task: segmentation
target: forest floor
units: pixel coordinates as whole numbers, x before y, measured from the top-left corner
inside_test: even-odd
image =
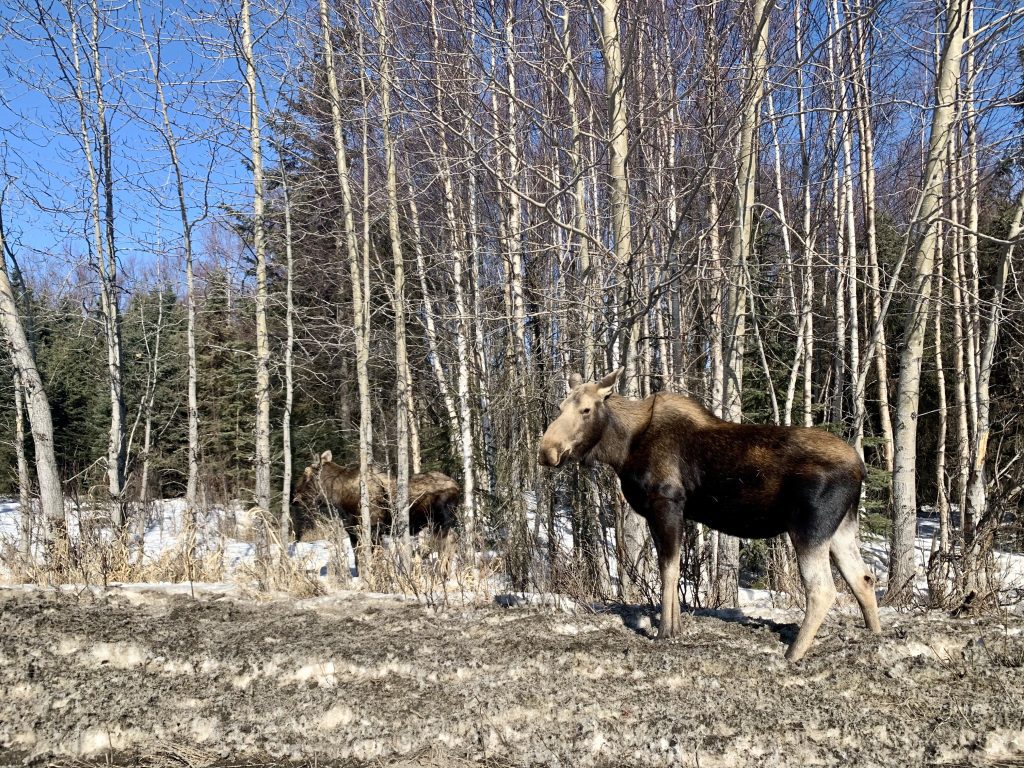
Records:
[[[883,612],[883,635],[871,636],[849,608],[833,608],[807,658],[791,665],[782,656],[803,612],[774,609],[766,619],[739,612],[684,614],[682,636],[668,642],[652,641],[652,610],[571,611],[548,608],[432,607],[388,597],[346,591],[309,599],[254,599],[232,592],[187,594],[137,588],[99,591],[0,590],[0,766],[406,766],[797,766],[1024,766],[1024,618],[1009,616],[965,620],[934,612]]]

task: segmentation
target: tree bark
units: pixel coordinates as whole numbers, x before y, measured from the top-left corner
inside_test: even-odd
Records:
[[[398,539],[402,555],[407,556],[410,548],[409,527],[409,472],[410,468],[409,441],[411,415],[407,389],[409,378],[405,312],[405,271],[400,229],[396,160],[390,124],[391,118],[390,100],[394,77],[393,67],[387,47],[389,38],[385,0],[375,0],[380,78],[381,131],[383,138],[386,181],[388,225],[393,264],[393,309],[395,317],[396,393],[396,486],[392,501],[392,536]]]
[[[187,303],[186,353],[187,357],[187,374],[188,468],[185,500],[186,504],[185,523],[187,540],[192,541],[190,533],[195,527],[198,498],[199,473],[198,378],[196,347],[196,305],[192,239],[192,222],[189,215],[185,192],[184,172],[178,153],[178,142],[169,114],[160,69],[161,55],[154,53],[150,38],[146,31],[142,3],[137,0],[136,5],[142,44],[146,51],[161,119],[161,136],[166,146],[174,174],[179,216],[182,228],[182,242],[185,264]]]
[[[757,144],[756,140],[767,65],[767,37],[771,7],[766,0],[754,0],[749,58],[741,112],[737,161],[738,173],[737,177],[736,220],[732,231],[731,254],[725,347],[724,418],[738,423],[742,418],[742,388],[746,333],[746,307],[748,299],[747,270],[753,247]],[[716,578],[718,601],[725,606],[738,606],[739,566],[739,539],[720,535]]]
[[[360,547],[359,558],[361,570],[370,563],[371,547],[371,513],[368,481],[372,455],[372,417],[368,369],[369,347],[369,324],[368,305],[369,297],[363,289],[363,277],[356,240],[352,197],[341,112],[341,99],[337,79],[327,0],[319,0],[319,17],[332,120],[332,133],[336,169],[343,205],[343,226],[336,234],[335,246],[340,258],[342,251],[346,253],[349,266],[352,299],[353,325],[356,354],[356,369],[359,403],[359,443],[360,515],[363,532],[359,541]],[[360,51],[363,46],[360,38]]]
[[[266,543],[264,526],[270,519],[270,406],[269,337],[267,322],[267,308],[268,300],[264,187],[258,82],[251,27],[250,0],[241,0],[242,52],[245,68],[245,87],[248,100],[248,126],[253,182],[253,245],[256,261],[255,321],[256,325],[256,424],[254,461],[255,475],[255,501],[260,510],[262,518],[257,527],[257,549],[259,554],[265,554]]]
[[[914,222],[916,242],[914,267],[909,283],[912,299],[903,336],[896,410],[893,483],[894,503],[893,534],[890,551],[888,602],[894,604],[907,603],[912,597],[915,574],[914,541],[916,530],[917,506],[916,480],[918,411],[923,348],[931,295],[937,234],[937,221],[942,212],[947,145],[953,124],[957,86],[961,70],[967,0],[947,0],[945,41],[940,61],[930,133],[929,148],[920,201]]]
[[[23,389],[32,435],[41,508],[49,540],[45,549],[46,564],[57,574],[69,565],[68,559],[70,552],[64,508],[63,493],[54,450],[54,433],[49,403],[25,330],[7,268],[5,255],[6,246],[2,224],[0,225],[0,319],[12,359]]]

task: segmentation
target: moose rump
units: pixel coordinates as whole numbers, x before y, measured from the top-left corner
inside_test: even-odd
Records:
[[[607,463],[617,471],[626,500],[648,523],[657,552],[662,583],[662,609],[658,637],[669,638],[681,630],[678,593],[679,561],[685,520],[693,520],[738,538],[765,538],[787,533],[794,546],[807,599],[805,618],[786,655],[793,662],[804,656],[836,596],[830,565],[830,556],[857,599],[870,631],[880,631],[873,579],[859,554],[857,513],[865,467],[856,452],[836,436],[819,429],[738,424],[722,421],[688,396],[661,392],[640,400],[613,395],[618,369],[597,382],[584,383],[577,375],[570,379],[571,391],[540,441],[538,461],[543,465],[557,467],[570,460]]]

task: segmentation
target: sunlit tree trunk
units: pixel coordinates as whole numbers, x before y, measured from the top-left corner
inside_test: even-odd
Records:
[[[938,430],[936,458],[936,507],[939,523],[938,549],[944,556],[950,552],[949,508],[949,498],[947,492],[946,446],[948,429],[945,369],[942,341],[943,289],[944,244],[940,229],[937,245],[935,280],[934,292],[936,297],[933,329],[935,354]]]
[[[966,517],[977,522],[974,534],[965,544],[965,552],[963,592],[969,599],[972,595],[990,600],[995,585],[991,583],[993,569],[987,560],[991,555],[992,537],[1000,519],[998,505],[989,507],[986,466],[991,429],[990,418],[990,383],[995,351],[1003,315],[1009,274],[1016,243],[1024,236],[1024,189],[1017,198],[998,269],[988,322],[980,349],[978,365],[977,408],[977,428],[972,448],[970,480],[968,488]]]
[[[725,380],[723,413],[727,420],[738,422],[742,417],[742,400],[743,364],[746,340],[746,321],[748,294],[747,270],[753,247],[755,192],[757,161],[757,133],[760,122],[759,116],[767,64],[767,41],[770,7],[766,0],[754,0],[749,55],[740,120],[737,165],[736,221],[732,230],[726,326],[724,362]],[[716,578],[718,599],[722,605],[734,606],[738,605],[739,562],[739,541],[732,537],[720,536]]]
[[[144,429],[139,497],[140,506],[138,524],[138,532],[140,545],[144,540],[148,519],[150,455],[152,450],[153,436],[153,415],[157,386],[160,380],[160,347],[164,324],[164,297],[162,291],[158,298],[158,304],[156,326],[153,332],[153,348],[149,355],[146,387],[140,407],[144,417]],[[146,338],[145,345],[148,352],[149,342]]]
[[[188,443],[187,447],[188,465],[186,487],[186,512],[185,516],[186,538],[191,541],[191,533],[194,529],[198,497],[199,471],[199,439],[197,382],[198,376],[196,349],[196,305],[192,235],[192,226],[185,195],[185,177],[178,151],[178,139],[171,121],[165,96],[160,66],[159,37],[155,44],[159,50],[154,51],[154,44],[147,33],[142,3],[137,0],[136,5],[141,41],[146,52],[160,116],[161,125],[160,132],[167,149],[175,179],[175,188],[182,231],[182,245],[184,253],[187,302],[186,351],[187,363],[187,401]]]
[[[477,520],[476,499],[476,481],[474,463],[474,440],[470,384],[471,363],[470,348],[471,324],[463,285],[466,268],[466,243],[456,214],[454,186],[450,167],[446,132],[449,128],[442,107],[442,85],[439,67],[441,63],[438,26],[435,1],[430,0],[431,40],[435,63],[434,80],[434,117],[440,144],[438,163],[444,199],[444,212],[450,237],[452,275],[456,316],[455,320],[457,367],[456,385],[458,406],[457,415],[449,394],[445,394],[453,425],[458,424],[458,438],[462,469],[463,503],[462,521],[467,540],[472,542]],[[475,259],[475,254],[471,253],[470,258]]]
[[[99,277],[98,291],[106,341],[108,390],[111,410],[106,459],[108,493],[113,504],[112,516],[116,529],[124,524],[123,489],[125,457],[125,409],[123,389],[118,269],[115,249],[112,150],[104,92],[105,84],[100,45],[101,12],[95,0],[88,6],[91,17],[90,29],[83,44],[78,14],[80,9],[68,0],[64,0],[63,6],[68,18],[68,43],[61,45],[55,37],[60,22],[53,17],[46,17],[47,39],[70,87],[78,114],[78,138],[89,179],[89,217],[91,228],[91,265]],[[86,61],[82,61],[82,45],[85,49]]]
[[[605,66],[605,91],[608,102],[608,168],[614,256],[624,287],[618,310],[625,315],[632,312],[632,288],[633,272],[630,265],[633,255],[629,190],[626,163],[629,148],[622,47],[621,43],[618,0],[600,0],[601,14],[600,36]],[[619,577],[622,596],[627,600],[636,599],[635,577],[644,555],[645,537],[643,522],[629,506],[622,502],[619,506],[624,517],[619,527],[621,534],[619,546],[621,552]],[[639,324],[629,318],[624,337],[625,380],[627,395],[639,395],[639,384],[636,371],[636,358]]]
[[[946,5],[945,40],[939,64],[927,159],[920,200],[914,221],[914,263],[909,282],[911,296],[900,359],[895,429],[893,486],[894,504],[893,533],[890,552],[888,603],[905,603],[911,598],[915,574],[914,545],[917,511],[916,476],[917,452],[917,429],[922,357],[932,286],[937,233],[937,221],[942,212],[947,147],[953,124],[957,86],[961,71],[967,0],[948,0]]]
[[[33,517],[31,490],[31,480],[26,452],[24,394],[19,369],[15,367],[13,377],[15,417],[15,447],[19,494],[20,528],[20,544],[19,553],[22,559],[22,566],[27,570],[31,562]]]
[[[285,323],[286,333],[284,355],[284,377],[285,389],[282,418],[282,504],[278,527],[278,531],[281,547],[285,550],[290,537],[291,517],[290,503],[293,468],[292,463],[292,414],[294,402],[294,382],[293,359],[295,337],[294,318],[295,313],[293,295],[294,271],[291,189],[286,166],[282,159],[281,179],[283,196],[284,239],[285,253]]]
[[[429,362],[434,374],[449,422],[454,430],[460,419],[452,393],[447,374],[442,363],[442,358],[436,324],[436,310],[431,291],[428,285],[418,207],[415,197],[415,192],[409,184],[409,209],[416,263],[423,303],[423,323],[429,354]],[[459,261],[459,253],[452,253],[453,261]],[[441,170],[443,179],[445,171]],[[455,221],[448,220],[452,225]],[[442,145],[445,140],[441,138]]]
[[[40,502],[48,539],[45,555],[49,566],[57,570],[67,567],[70,552],[64,511],[62,487],[54,451],[54,435],[50,407],[25,330],[6,264],[6,246],[2,224],[0,224],[0,313],[0,318],[10,354],[22,386],[32,434]]]
[[[878,324],[878,339],[864,363],[865,370],[874,362],[878,380],[878,421],[882,446],[882,454],[885,471],[891,476],[893,464],[893,431],[890,410],[888,375],[888,350],[884,324],[879,323],[881,312],[881,287],[877,240],[874,132],[871,114],[871,91],[869,85],[869,73],[870,61],[867,55],[867,26],[858,11],[848,5],[847,17],[851,19],[847,27],[853,54],[851,61],[853,102],[858,134],[859,172],[864,221],[869,321],[872,325]],[[855,415],[854,429],[859,432],[863,430],[863,422],[866,418],[866,409],[862,408]],[[857,378],[857,403],[862,402],[866,383],[864,375]]]
[[[359,561],[365,566],[370,563],[371,545],[371,513],[368,480],[372,454],[372,418],[369,383],[368,362],[369,331],[367,302],[370,298],[364,293],[363,277],[356,240],[353,205],[341,110],[341,97],[337,79],[327,0],[319,0],[319,17],[331,112],[332,134],[335,164],[342,200],[343,220],[341,229],[336,231],[335,247],[340,260],[345,253],[349,265],[356,358],[356,372],[359,402],[359,436],[360,520],[363,531],[360,541]]]
[[[265,523],[270,519],[270,397],[269,337],[267,323],[267,306],[268,302],[265,207],[261,132],[260,123],[259,90],[251,27],[250,0],[241,0],[241,53],[244,60],[248,126],[253,182],[253,247],[256,263],[255,325],[256,339],[256,426],[254,464],[255,474],[254,496],[262,518],[257,527],[257,551],[265,555],[266,539]]]
[[[396,487],[392,499],[393,511],[392,536],[399,538],[402,552],[409,553],[409,492],[410,452],[409,435],[412,416],[407,390],[409,379],[405,318],[405,270],[399,222],[399,209],[396,160],[390,124],[392,118],[390,103],[394,77],[393,68],[388,48],[389,35],[385,0],[374,0],[378,38],[378,58],[380,70],[380,86],[381,132],[383,137],[387,200],[387,216],[393,267],[393,308],[395,317],[396,397]]]

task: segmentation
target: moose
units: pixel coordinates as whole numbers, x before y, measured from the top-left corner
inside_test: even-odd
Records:
[[[858,601],[866,625],[873,633],[881,632],[872,576],[858,551],[858,505],[866,469],[859,455],[841,439],[821,429],[731,423],[718,418],[696,401],[684,395],[660,392],[639,400],[612,393],[621,368],[594,382],[583,382],[578,373],[569,377],[570,392],[539,442],[539,464],[556,468],[569,461],[609,464],[619,476],[623,494],[633,509],[647,520],[658,557],[662,588],[662,608],[657,638],[671,638],[681,631],[678,588],[681,546],[685,520],[697,521],[726,534],[744,538],[767,538],[787,533],[792,541],[807,602],[804,620],[785,657],[794,663],[805,655],[836,596],[829,556]]]
[[[353,548],[357,548],[360,523],[360,486],[358,469],[345,467],[334,463],[332,452],[326,449],[312,465],[306,467],[296,484],[293,496],[292,522],[297,542],[313,526],[313,511],[323,502],[341,519],[352,540]],[[415,534],[431,528],[444,536],[456,529],[457,521],[455,511],[461,496],[460,488],[454,480],[443,473],[435,471],[412,475],[409,481],[409,513],[410,533]],[[378,468],[371,468],[367,479],[370,502],[372,539],[377,541],[384,530],[390,529],[392,520],[390,504],[395,492],[396,482]]]

